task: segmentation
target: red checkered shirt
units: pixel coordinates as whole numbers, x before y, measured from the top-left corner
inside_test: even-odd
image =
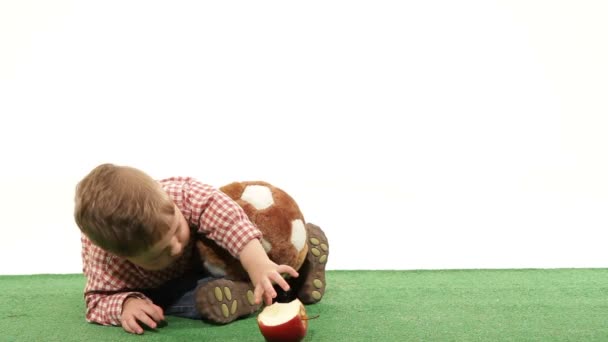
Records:
[[[136,290],[154,288],[185,273],[192,265],[193,237],[181,257],[167,269],[159,271],[147,271],[122,258],[109,253],[94,245],[84,234],[81,239],[82,246],[83,271],[87,280],[84,294],[86,305],[86,320],[104,325],[119,325],[123,302],[128,297],[135,297],[150,300]],[[249,241],[261,238],[262,234],[249,220],[242,208],[226,195],[219,190],[190,178],[174,177],[159,181],[162,186],[191,225],[198,227],[198,232],[202,233],[223,247],[236,257]]]

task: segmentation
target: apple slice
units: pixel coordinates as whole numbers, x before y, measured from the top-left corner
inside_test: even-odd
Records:
[[[264,308],[257,318],[257,320],[260,331],[268,342],[294,342],[301,341],[306,335],[308,324],[308,318],[303,304],[297,299],[287,303],[281,303],[277,302]]]

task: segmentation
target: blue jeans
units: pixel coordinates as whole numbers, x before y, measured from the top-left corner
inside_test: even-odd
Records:
[[[193,319],[200,319],[202,318],[196,307],[196,289],[201,285],[211,280],[218,279],[211,276],[207,273],[200,273],[196,274],[190,274],[170,281],[158,288],[145,290],[141,291],[157,305],[163,309],[165,315],[168,315]]]

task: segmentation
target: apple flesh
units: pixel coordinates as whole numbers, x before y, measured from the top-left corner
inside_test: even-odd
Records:
[[[304,305],[297,299],[287,303],[281,303],[277,302],[264,308],[257,318],[257,320],[260,331],[268,342],[294,342],[301,341],[306,335],[308,324],[308,318],[306,314]]]

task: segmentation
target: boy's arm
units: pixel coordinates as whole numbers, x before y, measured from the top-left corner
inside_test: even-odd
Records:
[[[174,177],[161,181],[163,187],[190,223],[196,225],[199,231],[217,243],[237,258],[246,244],[255,239],[260,240],[262,235],[258,228],[251,222],[242,208],[233,200],[218,189],[191,178]]]
[[[120,267],[108,263],[108,259],[113,257],[111,255],[94,245],[84,235],[81,237],[82,247],[83,272],[86,277],[85,295],[86,313],[85,317],[88,322],[92,322],[104,325],[110,325],[121,326],[121,316],[124,302],[128,298],[134,297],[150,301],[146,296],[138,292],[126,291],[125,282],[116,276],[120,274]]]
[[[144,299],[148,299],[143,294],[135,292],[124,292],[112,294],[107,294],[95,292],[85,292],[86,313],[85,317],[88,322],[96,323],[104,325],[108,325],[121,326],[121,317],[123,305],[126,299],[132,297]]]
[[[243,209],[231,198],[219,190],[190,178],[175,177],[161,181],[162,186],[190,223],[196,225],[201,232],[239,259],[250,277],[255,288],[255,300],[259,303],[263,297],[268,305],[276,295],[271,283],[276,283],[287,291],[289,287],[286,281],[282,278],[281,273],[288,273],[294,277],[299,275],[292,267],[285,265],[278,265],[270,260],[261,245],[262,233],[249,219]]]

